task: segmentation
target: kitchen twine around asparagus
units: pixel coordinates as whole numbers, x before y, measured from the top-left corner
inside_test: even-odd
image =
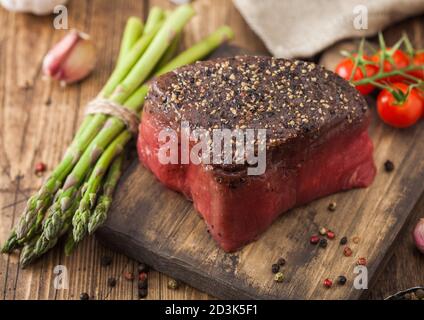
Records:
[[[137,135],[138,131],[139,121],[140,123],[139,117],[137,113],[121,105],[107,99],[100,98],[96,98],[87,104],[85,113],[86,115],[93,114],[99,114],[99,113],[113,116],[123,121],[127,128],[133,135]]]

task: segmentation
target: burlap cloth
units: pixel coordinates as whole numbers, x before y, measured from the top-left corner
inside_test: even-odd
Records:
[[[232,0],[250,26],[264,42],[268,49],[274,56],[287,58],[300,57],[308,57],[314,55],[337,41],[342,39],[372,35],[388,25],[413,15],[418,15],[424,11],[424,0]],[[354,21],[362,27],[364,26],[362,16],[358,18],[360,13],[364,12],[362,7],[358,7],[359,4],[365,6],[368,12],[368,29],[362,30],[355,28]]]

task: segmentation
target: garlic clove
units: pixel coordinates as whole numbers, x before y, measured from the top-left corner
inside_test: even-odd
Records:
[[[421,218],[413,231],[413,239],[416,246],[418,250],[422,253],[424,253],[424,218]]]
[[[48,77],[59,81],[63,84],[68,84],[76,82],[84,78],[90,74],[94,68],[97,60],[95,45],[87,34],[74,30],[72,30],[48,52],[43,61],[43,65],[42,69],[44,74]]]
[[[66,4],[68,0],[0,0],[0,4],[5,8],[10,11],[17,12],[26,12],[31,13],[37,15],[45,15],[53,13],[56,6]]]

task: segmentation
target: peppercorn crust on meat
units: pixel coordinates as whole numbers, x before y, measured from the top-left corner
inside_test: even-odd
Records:
[[[371,183],[376,171],[372,157],[373,147],[368,135],[369,114],[365,100],[349,83],[336,75],[312,63],[265,57],[242,56],[201,62],[181,68],[158,78],[153,82],[145,103],[138,141],[139,160],[165,185],[184,194],[193,201],[194,205],[204,219],[212,236],[225,251],[233,251],[253,240],[269,226],[282,212],[328,194],[356,187],[365,187]],[[188,121],[191,129],[200,128],[210,131],[217,128],[266,129],[266,169],[264,174],[257,176],[247,175],[247,165],[196,164],[161,164],[158,157],[160,130],[165,129],[179,130],[182,121]]]

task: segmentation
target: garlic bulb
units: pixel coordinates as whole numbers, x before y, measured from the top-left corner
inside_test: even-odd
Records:
[[[52,13],[54,9],[57,5],[61,5],[65,4],[68,0],[0,0],[1,5],[7,9],[11,11],[32,13],[38,15],[44,15]]]
[[[95,66],[97,58],[95,45],[88,35],[82,32],[75,30],[71,30],[68,34],[57,43],[53,47],[44,58],[42,68],[44,75],[48,77],[60,81],[63,85],[76,82],[86,77],[91,73]]]

